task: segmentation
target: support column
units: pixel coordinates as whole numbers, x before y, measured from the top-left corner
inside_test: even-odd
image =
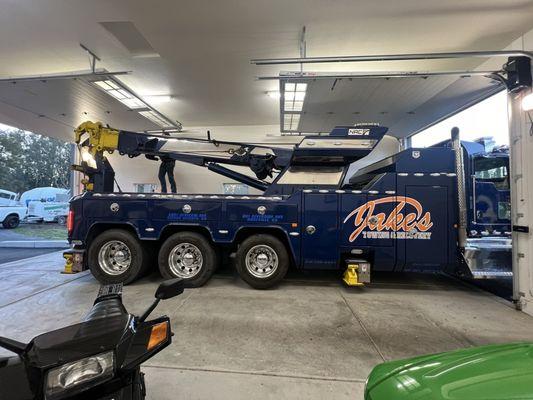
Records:
[[[71,195],[74,196],[81,194],[83,188],[81,182],[82,174],[78,172],[71,170]],[[72,144],[71,163],[78,165],[81,163],[80,154],[76,146],[77,145]]]
[[[73,170],[71,168],[69,176],[70,196],[73,196],[79,194],[76,190],[77,179],[76,178],[77,173]],[[70,164],[76,164],[77,162],[77,149],[75,144],[74,143],[70,143]]]
[[[510,156],[511,213],[511,219],[513,226],[512,240],[513,274],[513,297],[516,302],[517,308],[522,310],[528,314],[533,315],[533,243],[531,230],[533,225],[533,133],[528,113],[522,110],[522,99],[530,90],[523,90],[518,93],[510,93],[508,98],[509,112]]]

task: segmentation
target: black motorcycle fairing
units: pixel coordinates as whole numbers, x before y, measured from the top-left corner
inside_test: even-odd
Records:
[[[30,400],[34,399],[34,394],[31,389],[30,382],[24,363],[19,356],[18,356],[0,358],[0,400]]]
[[[163,316],[156,319],[139,324],[136,328],[135,334],[127,344],[127,346],[119,346],[117,349],[117,360],[119,363],[121,369],[129,369],[134,368],[153,356],[166,347],[171,344],[171,338],[172,334],[170,324],[170,320],[168,316]],[[157,346],[149,350],[147,348],[152,330],[153,327],[162,323],[168,324],[167,329],[167,337]]]
[[[115,349],[128,331],[128,327],[134,316],[127,314],[122,314],[106,318],[99,318],[80,323],[40,335],[35,338],[30,342],[25,358],[29,366],[40,368],[47,368],[73,361],[107,351]]]
[[[20,355],[20,354],[24,353],[27,347],[27,344],[8,338],[2,337],[0,337],[0,347],[1,347],[15,353]]]
[[[83,321],[88,321],[103,318],[115,317],[127,314],[125,307],[123,306],[121,298],[119,296],[115,296],[103,300],[95,302],[92,308],[89,312],[85,317]]]
[[[3,341],[9,346],[13,345],[19,355],[0,359],[0,400],[44,400],[46,382],[52,369],[102,353],[113,352],[114,375],[102,374],[101,378],[71,386],[63,391],[57,390],[51,395],[58,400],[143,400],[146,394],[143,375],[140,371],[140,364],[160,351],[171,343],[172,332],[169,318],[165,316],[148,321],[127,313],[121,301],[120,291],[115,286],[104,287],[84,322],[43,334],[33,339],[28,345],[8,340]],[[177,294],[177,289],[172,286],[175,290],[169,292]]]
[[[20,357],[24,364],[27,382],[24,386],[33,393],[32,399],[44,399],[43,389],[45,384],[47,371],[51,368],[101,353],[115,350],[121,341],[129,339],[132,334],[130,325],[134,317],[128,314],[106,318],[100,318],[80,323],[43,334],[36,337],[28,344],[27,352]],[[0,377],[6,372],[0,368]],[[77,397],[68,396],[72,399]]]

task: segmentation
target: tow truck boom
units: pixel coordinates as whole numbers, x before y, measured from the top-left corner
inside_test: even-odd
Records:
[[[114,129],[99,122],[88,121],[81,124],[75,131],[75,141],[79,148],[91,155],[94,160],[95,165],[90,165],[90,159],[82,161],[80,165],[73,165],[74,169],[87,175],[88,179],[83,181],[86,190],[97,192],[113,192],[114,171],[104,155],[105,152],[112,153],[116,151],[131,158],[144,155],[149,159],[156,160],[161,157],[165,157],[192,164],[205,167],[214,172],[246,184],[260,190],[266,190],[270,183],[263,181],[268,177],[272,178],[274,172],[279,171],[287,165],[292,153],[289,149],[237,142],[192,138],[178,138],[165,135],[148,134]],[[222,166],[221,164],[250,167],[257,179]]]

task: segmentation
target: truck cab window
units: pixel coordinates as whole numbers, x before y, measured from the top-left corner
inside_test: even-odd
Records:
[[[498,190],[509,190],[508,165],[508,158],[504,157],[479,157],[474,160],[474,173],[475,177],[478,182],[492,182]]]

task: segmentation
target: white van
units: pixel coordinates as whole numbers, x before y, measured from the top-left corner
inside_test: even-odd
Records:
[[[30,201],[28,207],[28,215],[27,220],[30,222],[57,222],[60,224],[65,224],[67,219],[69,208],[69,202],[52,202],[34,201]]]
[[[70,191],[67,189],[48,187],[41,187],[39,188],[35,188],[25,192],[21,196],[21,202],[28,206],[28,213],[27,220],[30,222],[57,222],[61,224],[65,224],[68,216],[69,206]]]

